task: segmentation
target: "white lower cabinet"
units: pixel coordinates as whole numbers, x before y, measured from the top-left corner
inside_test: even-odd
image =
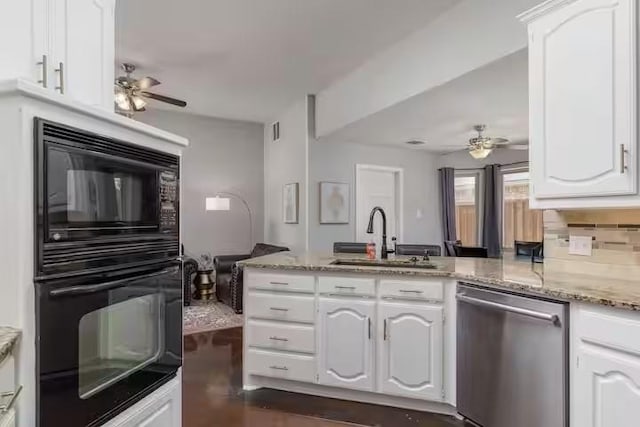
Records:
[[[318,356],[319,384],[363,390],[373,390],[374,380],[373,370],[375,301],[366,301],[351,299],[336,299],[321,297],[319,305],[319,321],[320,341]]]
[[[382,325],[383,335],[378,351],[380,388],[383,393],[436,401],[443,400],[444,396],[443,385],[443,350],[444,346],[443,333],[443,307],[383,302],[379,304],[378,319]]]
[[[571,427],[638,427],[640,415],[640,314],[621,310],[614,311],[595,307],[582,306],[574,311],[575,335],[573,341],[572,396]]]
[[[366,275],[304,275],[285,272],[265,272],[245,268],[245,283],[251,284],[244,291],[246,324],[244,339],[244,387],[248,390],[267,387],[313,394],[334,396],[348,399],[453,414],[452,400],[445,401],[445,388],[448,396],[455,396],[455,373],[450,371],[445,374],[444,356],[455,359],[455,321],[449,329],[445,340],[444,313],[448,309],[455,313],[454,297],[455,283],[448,283],[445,293],[445,281],[440,278],[409,279],[390,277],[377,278]],[[450,363],[446,369],[453,369],[455,365]]]
[[[627,355],[621,352],[604,348],[592,349],[580,351],[580,365],[575,380],[574,397],[579,404],[573,425],[583,427],[637,427],[640,414],[640,357]],[[591,410],[580,410],[579,408],[591,408]]]
[[[181,388],[181,375],[178,376],[156,391],[103,426],[104,427],[180,427],[182,424],[181,419],[182,415],[181,410],[182,397]]]

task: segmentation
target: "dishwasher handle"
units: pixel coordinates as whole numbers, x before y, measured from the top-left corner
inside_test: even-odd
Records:
[[[499,303],[476,298],[470,297],[464,294],[456,294],[456,300],[479,306],[513,313],[533,318],[550,322],[556,326],[560,326],[560,319],[558,315],[546,313]]]

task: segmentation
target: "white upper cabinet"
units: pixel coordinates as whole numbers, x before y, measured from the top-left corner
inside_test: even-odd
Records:
[[[53,0],[55,5],[55,26],[52,51],[53,85],[57,90],[77,100],[92,106],[102,106],[113,110],[114,52],[114,7],[113,0]]]
[[[83,103],[113,111],[113,88],[115,56],[115,0],[12,0],[2,7],[9,7],[12,13],[0,14],[0,79],[24,78]]]
[[[443,307],[408,304],[379,303],[379,320],[382,324],[383,338],[380,344],[379,359],[380,386],[383,393],[436,401],[443,399],[443,346]]]
[[[531,202],[533,206],[549,208],[558,207],[582,207],[615,206],[619,204],[617,199],[637,195],[637,104],[636,0],[550,0],[520,16],[524,21],[529,22],[529,70]]]
[[[320,298],[320,311],[319,327],[320,331],[319,362],[319,384],[373,391],[373,373],[374,323],[375,301],[344,300],[325,298]]]

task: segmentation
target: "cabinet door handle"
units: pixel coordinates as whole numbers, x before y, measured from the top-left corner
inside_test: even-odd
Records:
[[[383,340],[385,340],[386,341],[388,337],[387,330],[387,319],[384,319],[383,322]]]
[[[283,282],[271,281],[270,283],[271,285],[275,285],[288,286],[289,284],[290,283]]]
[[[367,318],[368,322],[368,339],[371,340],[372,338],[372,325],[371,318],[369,317]]]
[[[268,339],[275,341],[279,341],[286,342],[290,341],[286,338],[283,338],[275,336],[272,336]]]
[[[275,311],[288,312],[289,310],[290,309],[284,308],[274,307],[270,307],[270,310]]]
[[[354,290],[357,288],[354,286],[341,286],[337,285],[336,284],[335,289],[342,290]]]
[[[275,366],[270,366],[270,369],[285,371],[288,371],[288,367],[284,366],[277,366],[273,365]]]
[[[37,81],[43,86],[41,87],[47,88],[48,84],[48,72],[47,74],[48,66],[48,59],[47,55],[42,55],[42,60],[39,62],[37,62],[37,65],[40,65],[42,69],[42,76],[40,80]]]
[[[55,89],[60,91],[61,95],[65,93],[64,74],[64,65],[61,61],[59,64],[59,68],[55,69],[54,71],[58,73],[59,83],[59,85],[55,87]]]
[[[626,164],[626,155],[629,151],[626,149],[624,144],[620,144],[620,160],[621,168],[620,173],[623,175],[628,168]]]

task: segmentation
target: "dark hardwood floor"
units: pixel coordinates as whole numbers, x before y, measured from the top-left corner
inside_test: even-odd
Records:
[[[406,410],[264,389],[248,392],[242,391],[242,328],[229,329],[186,336],[183,373],[183,427],[333,427],[358,425],[376,427],[463,427],[465,423],[450,417]]]

